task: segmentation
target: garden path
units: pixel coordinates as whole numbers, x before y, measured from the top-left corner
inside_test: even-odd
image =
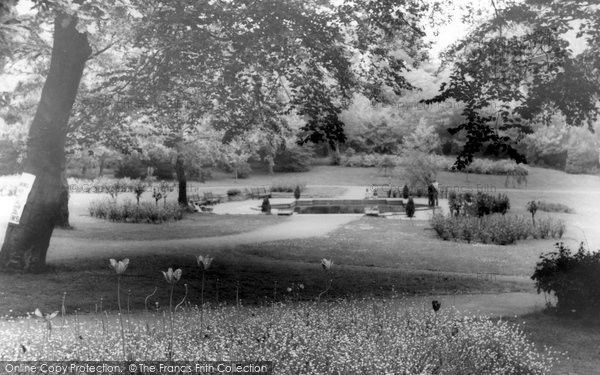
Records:
[[[196,254],[200,251],[218,248],[220,249],[247,244],[325,236],[338,228],[362,217],[360,214],[328,215],[305,215],[294,215],[284,222],[249,232],[229,235],[199,238],[139,241],[128,241],[125,247],[123,241],[107,240],[97,244],[92,242],[70,238],[60,237],[52,238],[48,255],[48,261],[81,258],[100,258],[124,256],[132,256],[136,254],[171,254],[175,252],[179,254]]]

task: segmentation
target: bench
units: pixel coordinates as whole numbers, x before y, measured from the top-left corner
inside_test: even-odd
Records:
[[[365,207],[364,212],[366,216],[371,216],[378,217],[380,214],[378,206],[373,206],[375,207]]]
[[[255,187],[250,189],[251,193],[251,197],[254,199],[258,199],[271,198],[271,194],[270,187],[266,187],[262,186],[264,187]]]
[[[207,205],[211,205],[219,203],[221,203],[221,197],[215,196],[214,196],[212,192],[205,192],[201,198],[199,194],[193,194],[188,196],[188,203],[189,203],[196,208],[199,206],[201,207]]]
[[[205,192],[203,198],[205,203],[211,205],[219,203],[221,203],[221,197],[217,196],[214,196],[212,192]]]

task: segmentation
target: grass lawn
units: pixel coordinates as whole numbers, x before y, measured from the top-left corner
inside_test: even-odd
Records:
[[[191,213],[193,214],[186,214],[182,220],[160,224],[147,224],[119,223],[93,218],[86,218],[75,221],[75,230],[56,229],[53,235],[54,238],[69,238],[96,241],[119,240],[126,241],[163,240],[189,238],[198,238],[220,236],[247,232],[285,221],[286,218],[262,215],[220,215]]]
[[[559,357],[561,361],[553,368],[552,375],[587,375],[600,374],[600,324],[583,320],[556,317],[542,313],[534,313],[510,320],[516,323],[523,324],[522,328],[539,347],[548,346],[559,352],[567,354]]]
[[[335,231],[325,238],[302,239],[236,246],[209,251],[216,258],[208,274],[207,297],[214,302],[235,302],[237,285],[240,297],[246,304],[257,304],[285,297],[285,289],[295,283],[303,283],[305,287],[300,299],[313,299],[324,289],[325,279],[319,262],[321,258],[334,259],[333,287],[328,296],[332,298],[350,296],[388,296],[398,293],[410,294],[532,291],[532,282],[528,279],[536,258],[540,251],[549,247],[550,243],[538,241],[532,244],[507,246],[476,246],[463,243],[445,242],[436,238],[424,222],[370,218],[361,218]],[[59,307],[63,292],[67,292],[67,305],[70,310],[80,308],[84,311],[94,311],[102,296],[105,307],[115,309],[115,274],[108,266],[108,259],[70,259],[52,263],[52,271],[38,275],[0,274],[0,314],[22,314],[35,308],[54,309]],[[131,257],[131,264],[123,279],[124,290],[131,289],[131,307],[142,310],[144,297],[152,291],[154,286],[160,287],[157,297],[165,301],[166,292],[160,271],[172,267],[180,267],[183,271],[182,281],[189,284],[190,291],[189,300],[195,303],[199,302],[200,279],[201,275],[192,255],[193,249],[184,250],[180,248],[171,255],[147,255]],[[125,255],[128,242],[122,242],[122,248]],[[183,287],[176,292],[181,296]],[[150,241],[148,253],[152,252]]]

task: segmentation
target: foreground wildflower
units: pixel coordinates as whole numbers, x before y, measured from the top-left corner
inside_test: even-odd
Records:
[[[198,255],[196,258],[198,266],[204,269],[204,271],[208,270],[214,258],[209,256]]]
[[[129,263],[129,259],[127,258],[126,258],[121,261],[115,261],[117,260],[110,258],[110,263],[111,267],[115,270],[118,275],[123,274],[127,268]]]
[[[177,269],[174,272],[172,268],[167,268],[169,269],[165,272],[166,271],[160,271],[162,272],[165,279],[169,284],[174,284],[180,280],[182,273],[181,269]]]

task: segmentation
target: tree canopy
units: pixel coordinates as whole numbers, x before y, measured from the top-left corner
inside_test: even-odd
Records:
[[[517,151],[516,145],[523,137],[532,132],[532,124],[539,122],[549,123],[553,114],[561,113],[570,127],[588,125],[591,129],[600,109],[599,52],[600,8],[593,2],[541,0],[528,0],[520,2],[508,2],[502,9],[492,0],[491,4],[495,7],[495,16],[480,25],[464,39],[459,41],[445,53],[445,61],[452,66],[449,80],[441,85],[439,94],[424,102],[431,103],[452,99],[465,104],[462,123],[450,130],[454,134],[463,130],[466,134],[467,141],[457,160],[456,166],[462,168],[472,161],[473,155],[487,146],[489,150],[507,155],[520,162],[526,162],[525,157]],[[570,44],[576,41],[583,41],[584,46],[578,51]]]

